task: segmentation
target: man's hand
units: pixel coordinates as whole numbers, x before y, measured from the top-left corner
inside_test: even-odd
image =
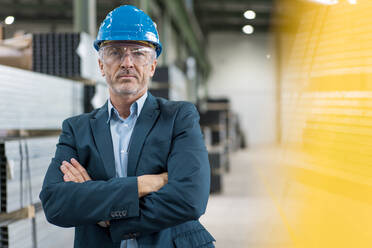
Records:
[[[169,173],[165,172],[160,174],[155,174],[143,175],[138,177],[138,192],[140,198],[152,192],[158,191],[161,188],[168,182],[168,174]],[[91,179],[84,167],[75,159],[73,158],[69,161],[71,162],[63,161],[60,167],[61,171],[63,172],[64,176],[63,178],[65,182],[69,182],[82,183]]]
[[[168,174],[169,173],[165,172],[160,174],[154,175],[155,174],[145,175],[139,176],[137,180],[138,180],[138,193],[140,198],[152,192],[158,191],[161,188],[168,182]]]
[[[143,175],[138,177],[138,192],[140,198],[152,192],[158,191],[162,187],[168,182],[168,173],[165,172],[157,175],[152,174],[148,175]],[[69,161],[71,162],[63,161],[60,168],[64,175],[63,178],[65,182],[69,182],[82,183],[91,180],[91,179],[84,167],[75,159],[73,158]],[[108,227],[111,223],[108,221],[101,221],[97,224],[103,227]]]
[[[66,161],[63,161],[61,166],[60,167],[61,171],[63,172],[64,176],[63,178],[65,182],[67,182],[71,181],[77,183],[82,183],[86,181],[90,181],[91,179],[84,167],[75,159],[73,157],[70,161],[70,163]]]
[[[65,182],[67,182],[71,181],[76,183],[80,183],[91,180],[91,179],[84,167],[76,160],[73,157],[70,161],[71,163],[66,162],[68,161],[63,161],[61,166],[60,167],[61,171],[65,174],[63,178]],[[97,223],[97,224],[105,228],[111,225],[109,221],[101,221]]]

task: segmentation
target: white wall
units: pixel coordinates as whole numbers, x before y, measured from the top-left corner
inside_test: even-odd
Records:
[[[256,34],[250,35],[227,33],[215,33],[208,36],[208,53],[212,66],[211,74],[208,80],[208,89],[210,97],[228,97],[231,102],[233,110],[238,113],[241,121],[241,125],[246,135],[248,145],[258,145],[275,143],[276,137],[276,111],[275,88],[275,60],[273,52],[271,51],[270,36],[263,34]],[[266,56],[270,54],[271,58]]]

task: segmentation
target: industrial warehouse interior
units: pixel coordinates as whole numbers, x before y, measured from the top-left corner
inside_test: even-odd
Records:
[[[149,85],[150,95],[173,101],[190,101],[198,114],[198,120],[209,163],[202,164],[208,169],[207,182],[209,195],[208,202],[199,220],[209,235],[198,233],[200,244],[186,236],[199,232],[200,228],[172,236],[172,244],[158,245],[165,236],[160,235],[150,243],[144,243],[159,232],[147,230],[137,238],[137,230],[128,235],[138,246],[126,241],[114,242],[109,246],[98,244],[94,247],[193,248],[202,247],[233,248],[366,248],[372,246],[372,17],[372,1],[368,0],[0,0],[0,231],[0,248],[47,248],[92,247],[75,240],[84,224],[68,225],[51,224],[46,210],[50,204],[42,192],[44,179],[56,156],[56,146],[65,145],[83,153],[87,147],[81,148],[62,142],[69,134],[62,125],[67,118],[95,111],[105,105],[110,96],[111,89],[102,73],[102,55],[95,46],[107,14],[119,6],[131,5],[145,12],[154,23],[161,45],[154,74]],[[137,156],[146,156],[146,152],[156,159],[166,144],[177,142],[164,136],[147,142],[144,135],[145,148]],[[151,198],[154,192],[137,201],[140,213],[146,216],[146,204],[182,204],[174,199],[182,199],[182,189],[175,198]],[[89,224],[103,233],[112,233],[115,216],[102,226],[95,220]],[[175,183],[171,166],[173,154],[170,150],[166,162],[168,185]],[[128,168],[128,177],[138,178],[144,174],[159,174],[160,170],[138,171],[131,176]],[[183,220],[159,229],[174,230]],[[64,179],[64,172],[60,172],[60,184],[75,184]],[[195,166],[185,163],[177,167],[178,171]],[[184,197],[191,200],[197,194],[197,190]],[[162,224],[154,210],[153,222]],[[185,127],[191,116],[189,112],[183,120]],[[91,181],[110,181],[92,176]],[[141,133],[142,129],[136,125],[133,132]],[[127,212],[117,210],[125,220]],[[96,163],[93,155],[85,161]],[[137,217],[127,216],[128,223]],[[183,184],[194,190],[196,185]],[[146,113],[141,112],[137,124]],[[180,206],[175,215],[184,211]],[[130,39],[111,39],[119,42]],[[145,23],[137,29],[144,30]],[[148,143],[154,146],[146,149]]]

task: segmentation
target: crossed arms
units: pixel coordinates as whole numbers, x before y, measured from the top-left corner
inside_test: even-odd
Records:
[[[162,187],[167,183],[168,179],[168,173],[164,172],[165,173],[158,174],[142,175],[137,178],[138,194],[140,198],[152,192],[158,191]],[[60,168],[64,175],[63,178],[64,181],[67,182],[81,183],[92,180],[91,178],[85,169],[76,159],[73,158],[69,161],[71,162],[63,161]]]
[[[152,192],[156,192],[167,183],[168,179],[168,173],[164,172],[165,173],[158,174],[142,175],[137,178],[138,194],[140,198]],[[63,178],[64,181],[67,182],[81,183],[92,180],[91,178],[85,169],[76,159],[73,158],[69,161],[71,162],[63,161],[60,168],[64,175]],[[108,221],[101,221],[96,223],[102,227],[108,227],[111,223]]]
[[[137,234],[156,232],[168,227],[199,218],[205,211],[209,193],[209,181],[210,175],[208,157],[202,138],[198,121],[198,114],[193,104],[183,104],[176,117],[172,139],[172,148],[168,157],[167,165],[168,173],[168,182],[165,175],[146,175],[138,177],[114,178],[106,181],[100,180],[91,180],[88,174],[81,169],[71,158],[78,160],[76,140],[72,120],[68,120],[63,123],[62,131],[56,153],[46,175],[40,196],[47,219],[54,224],[66,227],[95,224],[103,220],[111,222],[109,229],[111,238],[115,241],[131,238]],[[66,168],[60,168],[63,161],[71,161],[69,165],[65,163]],[[122,213],[119,217],[111,215],[114,211]]]

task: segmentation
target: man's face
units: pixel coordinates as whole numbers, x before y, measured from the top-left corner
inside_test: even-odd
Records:
[[[134,95],[132,96],[140,95],[148,89],[148,84],[150,79],[154,74],[157,62],[154,49],[146,46],[134,43],[118,42],[112,42],[100,48],[99,64],[102,75],[105,77],[110,89],[110,94],[121,95]]]

